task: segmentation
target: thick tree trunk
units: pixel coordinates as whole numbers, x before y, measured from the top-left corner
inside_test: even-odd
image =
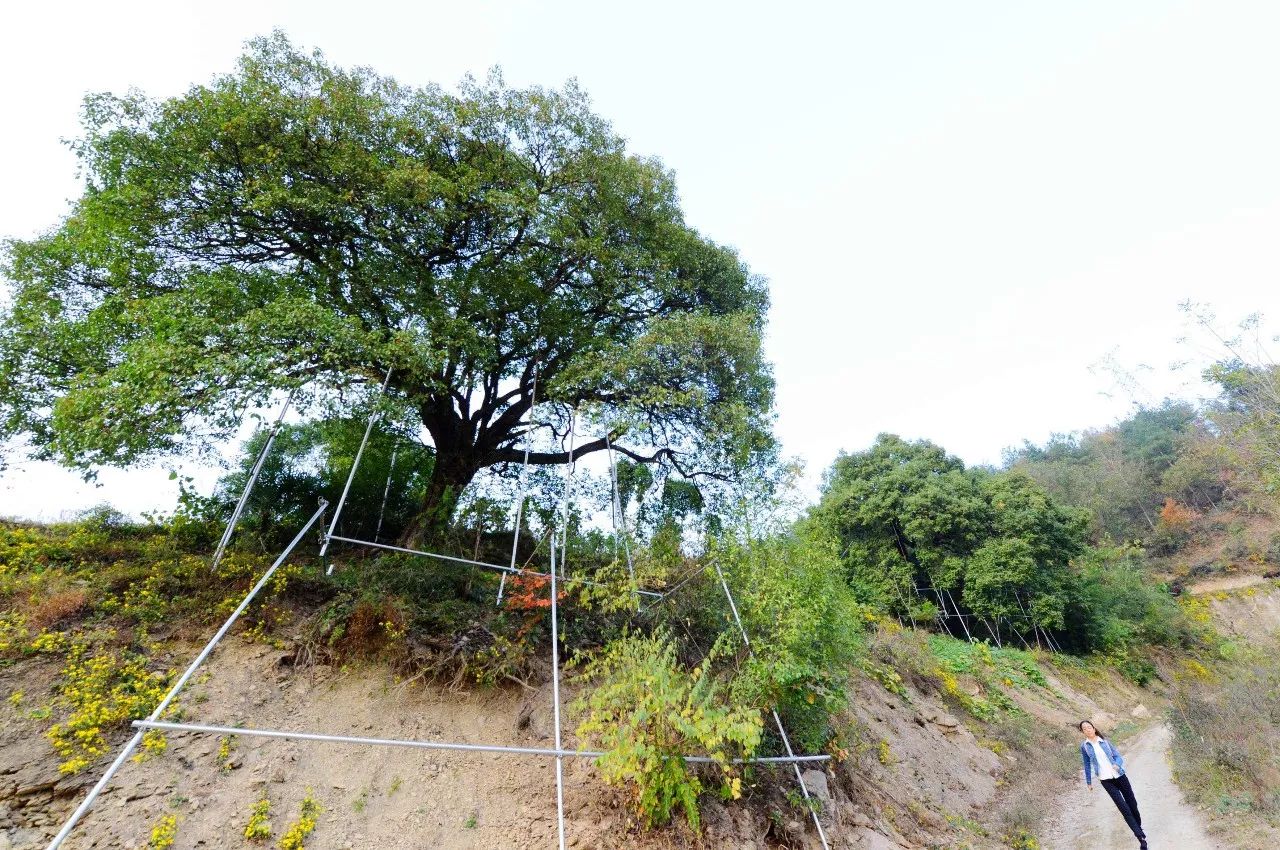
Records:
[[[437,455],[418,516],[408,525],[401,541],[402,545],[416,548],[423,547],[430,549],[445,545],[459,499],[480,468],[469,456],[452,453]]]

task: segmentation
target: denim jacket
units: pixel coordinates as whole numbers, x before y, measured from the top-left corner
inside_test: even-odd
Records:
[[[1081,755],[1084,767],[1085,781],[1087,785],[1092,785],[1092,776],[1100,773],[1100,768],[1096,761],[1096,755],[1090,742],[1086,740],[1080,746]],[[1117,774],[1122,776],[1125,774],[1123,758],[1108,739],[1100,739],[1099,743],[1102,749],[1106,753],[1116,770]]]

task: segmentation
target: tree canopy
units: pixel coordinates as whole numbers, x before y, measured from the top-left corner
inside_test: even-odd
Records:
[[[1085,511],[1056,504],[1033,479],[1024,474],[965,468],[962,462],[928,441],[909,442],[892,435],[881,435],[868,451],[840,455],[827,473],[822,498],[812,518],[833,531],[854,592],[864,601],[901,612],[945,608],[948,614],[961,613],[948,604],[984,618],[1031,617],[1038,626],[1061,629],[1067,604],[1070,560],[1084,551],[1088,520]]]
[[[1037,480],[1058,501],[1087,509],[1092,517],[1092,535],[1095,541],[1150,540],[1159,532],[1159,511],[1166,498],[1191,501],[1202,508],[1212,504],[1214,489],[1189,480],[1179,485],[1170,473],[1185,454],[1185,446],[1202,424],[1201,415],[1192,404],[1168,399],[1158,406],[1140,408],[1113,426],[1067,435],[1056,435],[1040,447],[1027,442],[1022,448],[1006,452],[1005,467],[1026,473]]]
[[[266,403],[274,392],[306,385],[305,405],[371,394],[390,372],[387,393],[394,415],[427,431],[436,459],[422,508],[431,525],[446,521],[461,490],[485,467],[522,460],[521,441],[548,422],[560,436],[569,410],[634,461],[667,463],[685,476],[726,475],[771,448],[772,373],[760,350],[768,289],[731,250],[704,238],[683,220],[673,175],[654,159],[634,156],[573,83],[560,90],[507,88],[496,74],[451,92],[437,86],[411,87],[364,68],[342,69],[276,35],[252,41],[234,72],[169,99],[99,94],[85,99],[82,136],[73,143],[86,188],[60,225],[38,239],[7,243],[3,269],[14,296],[0,319],[0,437],[24,436],[37,454],[82,468],[136,463],[226,437],[249,407]],[[568,453],[544,431],[531,464],[560,464]],[[605,448],[602,436],[577,445],[579,455]]]

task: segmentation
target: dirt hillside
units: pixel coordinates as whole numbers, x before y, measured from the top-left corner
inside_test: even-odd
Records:
[[[554,762],[549,759],[208,735],[174,732],[164,755],[125,767],[67,846],[77,848],[145,848],[152,830],[168,814],[176,817],[175,847],[253,847],[242,835],[255,802],[267,798],[273,835],[278,837],[298,818],[301,801],[310,792],[323,808],[308,848],[542,848],[555,846]],[[1075,769],[1067,730],[1079,716],[1126,717],[1148,696],[1115,678],[1074,684],[1050,671],[1047,687],[1016,692],[1028,726],[1056,735],[1054,747],[1034,774],[976,722],[908,685],[896,694],[867,678],[855,690],[850,719],[859,739],[845,761],[805,775],[824,801],[822,816],[836,848],[1003,847],[1002,824],[1055,788],[1065,787]],[[183,721],[219,725],[329,732],[356,736],[551,746],[550,690],[517,687],[457,692],[429,684],[401,682],[382,665],[294,669],[288,652],[231,637],[182,700]],[[739,805],[706,804],[701,836],[682,824],[647,833],[629,817],[622,792],[603,785],[585,758],[566,762],[567,840],[572,847],[817,847],[816,831],[782,797],[795,785],[786,768],[758,770]],[[101,768],[63,779],[43,731],[46,725],[6,703],[0,713],[0,848],[42,848]],[[49,689],[57,669],[46,662],[25,661],[0,672],[0,693]]]

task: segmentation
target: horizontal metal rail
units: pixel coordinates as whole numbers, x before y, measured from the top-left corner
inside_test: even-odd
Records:
[[[392,545],[333,535],[330,540],[420,556],[479,567],[509,574],[545,578],[550,578],[550,574],[521,568],[513,568],[497,564]],[[569,583],[579,583],[595,587],[606,586],[588,579],[571,577],[564,580]],[[636,589],[630,592],[643,596],[661,598],[663,594],[653,591]]]
[[[360,737],[317,733],[256,729],[227,726],[183,723],[148,720],[139,720],[132,723],[135,728],[191,732],[196,733],[313,741],[362,745],[473,752],[564,757],[599,758],[605,754],[600,751],[572,750],[429,741]],[[728,760],[734,764],[762,764],[830,761],[831,755],[814,755],[764,757]],[[683,756],[687,763],[719,763],[716,759],[706,756]]]

